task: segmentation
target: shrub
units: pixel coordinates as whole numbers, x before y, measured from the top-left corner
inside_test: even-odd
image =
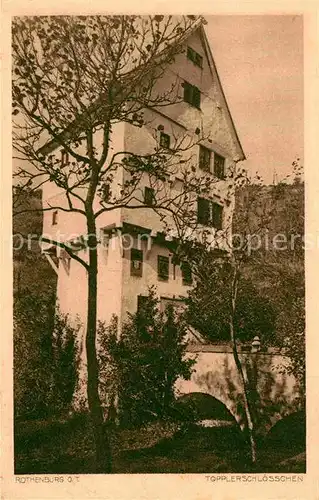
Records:
[[[77,375],[77,359],[76,330],[69,325],[67,317],[62,315],[58,310],[55,314],[55,305],[53,297],[49,295],[44,297],[27,292],[16,297],[14,305],[14,410],[16,419],[42,419],[65,410],[69,407],[75,386]]]
[[[172,403],[174,399],[174,385],[178,377],[190,378],[194,361],[190,359],[185,359],[186,344],[185,340],[186,326],[175,314],[171,306],[166,309],[165,314],[161,312],[159,300],[156,296],[154,289],[150,289],[149,294],[143,302],[143,307],[138,310],[136,314],[130,315],[128,320],[123,326],[119,341],[116,337],[114,323],[108,330],[108,334],[105,338],[104,346],[110,356],[112,368],[109,369],[115,384],[119,402],[118,409],[121,423],[126,426],[137,426],[153,420],[172,418]],[[102,371],[106,361],[105,357],[101,364]]]

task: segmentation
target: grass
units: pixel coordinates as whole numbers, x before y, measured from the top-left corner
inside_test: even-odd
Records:
[[[139,429],[112,429],[112,437],[113,473],[219,473],[252,472],[241,431],[234,426],[205,428],[194,425],[180,429],[177,423],[155,422]],[[86,419],[81,418],[70,421],[50,423],[45,422],[34,424],[17,426],[15,444],[15,474],[68,474],[95,473],[92,469],[93,457],[92,453],[93,445]],[[253,472],[305,472],[305,457],[301,449],[293,450],[281,445],[264,442],[259,453],[259,465]]]

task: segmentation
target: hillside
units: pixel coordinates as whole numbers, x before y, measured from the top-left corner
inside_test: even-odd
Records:
[[[304,236],[304,183],[297,182],[293,184],[279,184],[275,186],[258,186],[254,185],[237,191],[233,231],[240,234],[243,230],[248,228],[252,239],[252,245],[251,256],[244,265],[244,272],[255,285],[261,295],[271,303],[276,315],[275,329],[277,342],[281,343],[283,339],[291,335],[302,334],[304,330],[305,302]],[[257,250],[253,249],[260,245]],[[253,235],[258,235],[255,239]]]
[[[54,292],[56,285],[56,274],[45,257],[41,252],[41,248],[39,242],[35,240],[31,241],[31,235],[36,235],[41,236],[42,232],[42,223],[43,215],[41,211],[33,211],[41,208],[42,200],[41,198],[42,194],[40,190],[21,199],[17,200],[17,194],[14,195],[15,211],[31,210],[26,212],[13,216],[13,270],[13,281],[14,295],[20,294],[24,294],[28,291],[32,294],[36,294],[41,295]],[[20,234],[26,237],[30,236],[29,243],[21,239]]]
[[[251,185],[247,187],[237,189],[233,227],[233,233],[240,233],[245,225],[245,231],[248,226],[251,234],[256,233],[261,225],[262,229],[260,234],[265,235],[265,229],[268,234],[268,249],[267,246],[267,240],[264,236],[264,249],[267,251],[273,249],[273,238],[277,235],[285,235],[285,237],[276,239],[282,240],[281,249],[277,248],[286,258],[293,256],[303,259],[303,244],[302,239],[304,235],[304,183],[300,182],[290,184],[281,183],[277,185],[264,186],[262,185]],[[287,248],[284,248],[284,240],[287,239]]]

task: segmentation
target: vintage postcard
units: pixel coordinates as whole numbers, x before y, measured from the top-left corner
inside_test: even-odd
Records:
[[[318,277],[318,177],[315,148],[318,126],[318,6],[314,3],[201,3],[195,6],[178,2],[141,7],[137,5],[73,2],[63,4],[7,1],[2,4],[2,227],[3,323],[2,396],[2,499],[87,498],[132,499],[281,498],[318,499],[318,430],[316,300]]]

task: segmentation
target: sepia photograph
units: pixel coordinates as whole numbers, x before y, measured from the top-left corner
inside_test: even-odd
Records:
[[[317,235],[305,232],[304,117],[304,20],[302,14],[126,15],[57,15],[13,16],[11,27],[12,103],[12,147],[13,363],[14,475],[148,474],[298,474],[306,474],[305,252],[318,247]]]

